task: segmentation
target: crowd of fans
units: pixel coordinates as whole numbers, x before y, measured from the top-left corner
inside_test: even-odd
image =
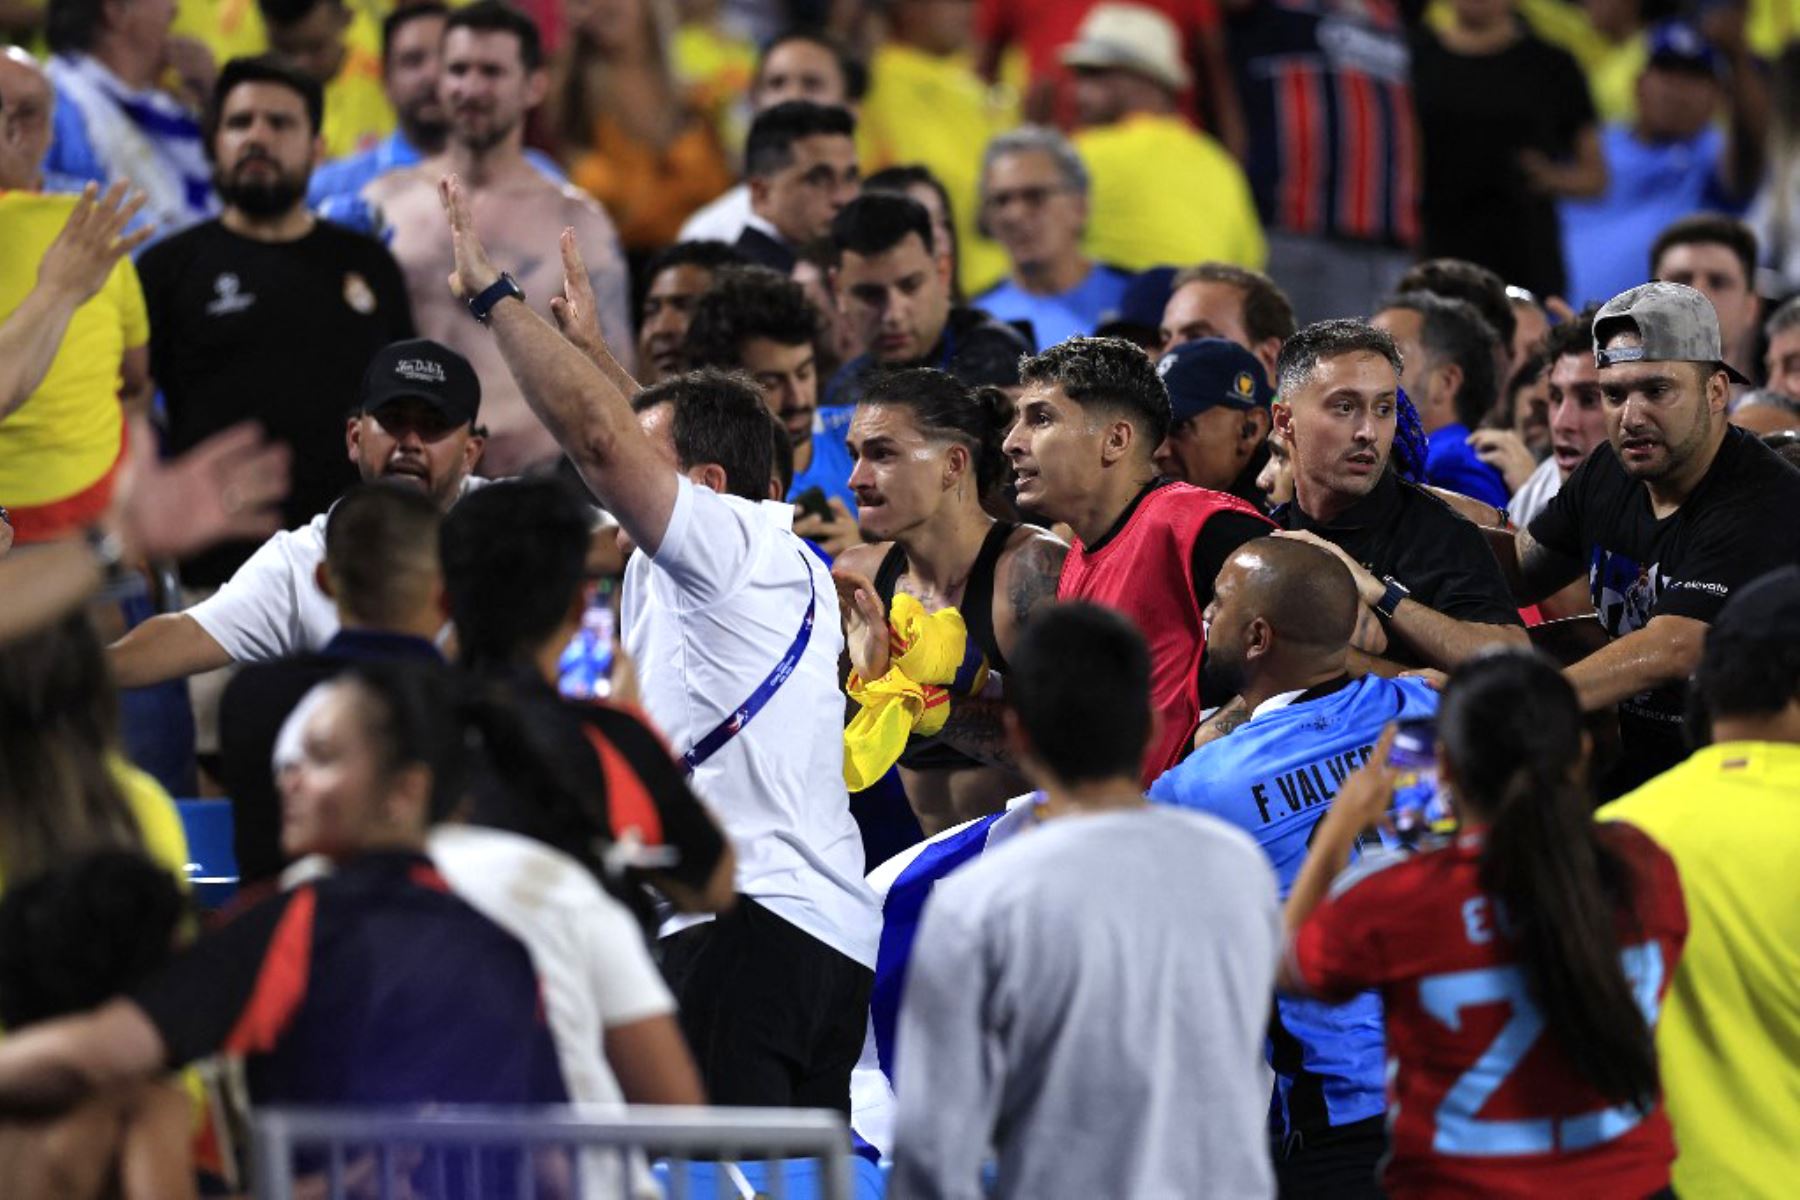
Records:
[[[1777,0],[1139,0],[806,2],[0,0],[0,236],[0,1174],[7,1194],[159,1198],[246,1191],[241,1119],[254,1106],[713,1105],[836,1109],[848,1118],[872,1188],[907,1197],[1783,1196],[1800,1175],[1800,108],[1800,25]],[[589,1196],[657,1194],[641,1156],[488,1153],[489,1174]],[[229,798],[237,897],[198,914],[175,795]],[[416,1154],[403,1165],[426,1195],[479,1183]]]

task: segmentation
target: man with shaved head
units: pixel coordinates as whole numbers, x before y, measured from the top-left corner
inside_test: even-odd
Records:
[[[1206,743],[1154,783],[1150,800],[1207,812],[1243,829],[1264,849],[1276,871],[1284,899],[1304,859],[1312,833],[1348,775],[1370,758],[1387,723],[1435,716],[1438,695],[1420,680],[1349,675],[1346,660],[1359,609],[1357,587],[1348,569],[1330,552],[1300,541],[1266,538],[1245,545],[1229,558],[1218,575],[1208,610],[1207,687],[1242,696],[1252,716],[1229,736]],[[1282,1195],[1380,1196],[1375,1171],[1385,1149],[1385,1072],[1381,1005],[1372,991],[1340,1006],[1278,996],[1267,1050],[1275,1078],[1271,1149]]]

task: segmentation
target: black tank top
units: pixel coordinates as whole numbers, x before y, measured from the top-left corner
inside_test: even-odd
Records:
[[[957,607],[964,620],[969,636],[985,655],[991,668],[1005,673],[1006,662],[995,637],[993,625],[993,598],[997,564],[1017,524],[1001,521],[994,524],[982,544],[965,585],[962,601]],[[983,763],[933,739],[911,738],[899,764],[913,770],[947,770],[980,767]],[[881,561],[874,583],[885,610],[890,608],[897,583],[906,568],[905,554],[897,543]]]

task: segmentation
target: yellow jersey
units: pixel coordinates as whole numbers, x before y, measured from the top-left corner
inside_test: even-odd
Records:
[[[345,33],[346,57],[337,75],[325,87],[325,109],[322,133],[328,158],[337,158],[369,148],[392,131],[396,122],[381,82],[381,23],[393,6],[388,0],[346,0],[353,18]],[[220,67],[230,58],[262,54],[269,50],[266,28],[255,0],[179,0],[172,33],[195,38],[207,45]]]
[[[380,56],[352,44],[338,73],[324,88],[324,110],[322,131],[328,159],[336,159],[370,149],[394,130],[396,119],[383,87]]]
[[[856,125],[859,157],[865,175],[891,166],[924,165],[946,186],[959,253],[959,280],[966,295],[978,294],[1005,277],[1009,266],[1001,247],[981,234],[979,216],[982,155],[990,138],[1017,124],[1017,109],[1008,92],[983,84],[967,57],[930,55],[910,46],[889,43],[876,50],[870,62],[870,85]]]
[[[1139,113],[1111,125],[1084,129],[1073,140],[1092,178],[1086,248],[1091,258],[1135,272],[1159,265],[1189,266],[1208,260],[1261,269],[1268,251],[1249,185],[1240,165],[1221,144],[1175,115]]]
[[[37,389],[0,424],[0,505],[25,507],[49,504],[76,495],[93,485],[113,466],[121,447],[123,416],[119,401],[121,357],[126,350],[146,346],[149,330],[145,301],[136,271],[128,257],[119,261],[100,291],[75,311],[51,367]],[[0,320],[11,314],[35,287],[39,262],[77,204],[75,195],[0,191],[0,228],[5,229],[6,252],[0,255]]]
[[[1683,1200],[1793,1196],[1800,1180],[1800,743],[1734,742],[1707,747],[1637,790],[1601,809],[1599,816],[1633,823],[1665,849],[1678,866],[1690,924],[1689,937],[1667,997],[1657,1036],[1666,1104],[1679,1148],[1671,1183]]]

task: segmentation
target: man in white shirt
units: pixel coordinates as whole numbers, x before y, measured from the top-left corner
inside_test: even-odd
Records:
[[[215,594],[185,612],[161,615],[143,623],[108,648],[109,661],[120,687],[140,687],[238,663],[266,661],[322,648],[340,628],[335,606],[315,582],[325,556],[325,512],[300,529],[279,532],[262,545]],[[420,488],[445,510],[464,492],[485,482],[469,475],[482,452],[483,435],[475,423],[480,399],[480,384],[466,359],[439,343],[417,338],[386,346],[374,357],[365,375],[359,410],[346,421],[347,452],[365,482],[384,478]]]
[[[599,336],[592,294],[572,236],[563,234],[565,292],[551,303],[565,338],[516,300],[516,287],[490,263],[471,224],[462,184],[452,175],[442,184],[457,267],[455,286],[477,319],[487,323],[524,396],[637,550],[626,569],[621,616],[623,643],[642,668],[643,705],[687,766],[696,792],[712,807],[735,845],[739,902],[724,918],[696,928],[692,918],[665,926],[664,961],[710,1096],[715,1103],[848,1107],[849,1073],[860,1051],[877,935],[875,900],[862,879],[863,853],[842,777],[842,699],[836,671],[843,646],[835,588],[821,561],[792,533],[792,506],[767,501],[774,443],[760,394],[751,382],[716,372],[695,372],[640,392]]]
[[[1114,611],[1068,603],[1035,614],[1009,660],[1006,725],[1017,759],[1044,796],[1035,811],[1043,827],[1006,841],[938,884],[925,905],[901,1001],[894,1076],[898,1100],[890,1194],[897,1199],[979,1196],[991,1145],[998,1169],[996,1197],[1270,1196],[1273,1182],[1265,1132],[1269,1092],[1261,1059],[1281,932],[1274,873],[1248,835],[1206,815],[1146,806],[1138,771],[1152,729],[1149,653],[1140,634]]]

